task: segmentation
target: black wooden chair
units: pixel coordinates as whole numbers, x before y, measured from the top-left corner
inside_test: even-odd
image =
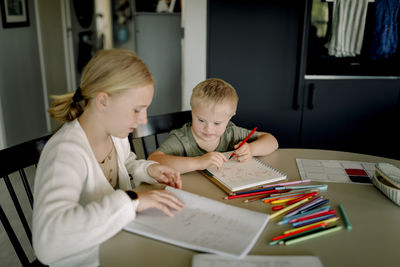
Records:
[[[141,125],[137,128],[130,134],[129,139],[132,151],[133,151],[137,154],[138,150],[135,146],[139,142],[133,142],[136,140],[140,140],[139,145],[142,148],[144,156],[147,160],[148,155],[152,153],[155,149],[159,147],[161,138],[166,136],[164,135],[174,129],[180,128],[184,123],[191,121],[191,111],[184,111],[180,112],[177,112],[159,115],[151,116],[148,117],[148,121],[146,125]]]
[[[0,150],[0,183],[3,179],[7,189],[12,202],[11,207],[17,212],[18,216],[31,247],[32,247],[32,236],[30,227],[28,223],[27,216],[23,210],[30,206],[30,212],[32,212],[33,204],[33,198],[32,191],[28,182],[26,171],[28,167],[36,168],[43,147],[51,135],[49,135],[20,144],[15,146]],[[32,262],[29,260],[16,233],[21,231],[16,230],[16,224],[10,222],[10,217],[4,209],[1,202],[0,204],[0,216],[1,222],[22,265],[25,266],[44,266],[37,259]],[[25,191],[28,205],[23,205],[23,197],[15,191],[15,186],[21,181],[16,181],[17,179],[21,179],[23,186],[22,191]],[[7,192],[1,192],[2,196],[6,196]]]

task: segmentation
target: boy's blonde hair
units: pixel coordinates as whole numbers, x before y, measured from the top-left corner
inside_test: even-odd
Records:
[[[122,49],[112,49],[98,51],[85,67],[83,71],[80,86],[80,91],[82,96],[80,101],[73,101],[74,91],[63,95],[53,96],[55,100],[52,104],[49,112],[53,118],[61,122],[71,121],[80,116],[91,99],[92,99],[100,92],[105,92],[111,96],[122,93],[126,90],[146,86],[153,83],[153,78],[147,66],[131,51]]]
[[[193,90],[190,102],[192,109],[200,102],[204,101],[214,105],[217,104],[226,103],[231,104],[233,115],[236,111],[239,98],[233,86],[221,79],[215,78],[209,78],[195,86]]]

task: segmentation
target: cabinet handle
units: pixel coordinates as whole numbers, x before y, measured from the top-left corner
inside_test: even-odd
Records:
[[[308,109],[312,110],[314,107],[314,103],[313,105],[314,98],[315,88],[314,84],[311,83],[309,86],[308,96],[307,107]]]

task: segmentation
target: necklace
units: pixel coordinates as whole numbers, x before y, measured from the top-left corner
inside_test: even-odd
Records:
[[[111,185],[115,188],[116,188],[118,180],[118,164],[116,155],[116,151],[113,143],[112,142],[112,147],[110,152],[107,155],[103,161],[99,163],[104,175]]]

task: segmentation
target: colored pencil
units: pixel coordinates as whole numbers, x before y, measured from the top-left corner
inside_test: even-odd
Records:
[[[288,204],[286,205],[290,205],[299,201],[306,198],[310,198],[317,194],[319,192],[313,192],[311,193],[305,194],[305,195],[294,199],[286,203]]]
[[[250,193],[261,192],[266,191],[275,190],[275,187],[267,187],[269,188],[258,189],[246,191],[232,193],[232,195],[238,195]]]
[[[270,215],[271,220],[272,219],[291,210],[296,208],[301,205],[309,201],[308,199],[304,199],[292,205],[285,207],[285,208],[275,212],[274,213]]]
[[[279,204],[284,203],[297,199],[293,197],[289,197],[287,198],[283,198],[269,202],[273,205],[276,204]]]
[[[277,197],[293,195],[298,195],[310,193],[314,192],[318,192],[320,191],[319,189],[305,190],[295,190],[285,189],[289,191],[280,190],[278,191],[280,192],[271,194],[271,197]]]
[[[337,216],[333,214],[328,214],[330,215],[326,215],[310,219],[302,221],[292,223],[292,227],[296,228],[311,224],[316,222],[323,221],[327,219],[333,218],[337,217]]]
[[[263,187],[278,186],[285,186],[299,184],[304,183],[308,183],[312,181],[309,179],[305,179],[307,180],[301,180],[293,181],[289,182],[281,183],[266,185]]]
[[[284,242],[291,240],[314,233],[319,232],[327,228],[326,226],[319,226],[315,228],[307,231],[303,232],[290,236],[284,238],[280,240],[274,241],[276,242],[280,245],[282,245],[286,243]]]
[[[257,129],[257,127],[255,127],[249,134],[239,145],[236,149],[239,149],[245,142],[246,144],[246,142]],[[230,159],[237,153],[233,152],[229,158]]]
[[[334,210],[324,210],[322,211],[321,211],[306,215],[298,217],[298,218],[291,219],[289,222],[290,223],[298,222],[303,221],[314,218],[321,216],[329,215],[334,214],[336,214],[336,211]]]
[[[338,217],[334,217],[336,218],[332,218],[328,219],[318,222],[304,226],[297,228],[293,228],[289,230],[285,231],[284,230],[284,234],[290,233],[295,231],[301,229],[311,226],[316,225],[321,223],[325,223],[327,224],[335,222],[340,218]]]
[[[302,186],[279,186],[275,188],[279,190],[286,189],[315,189],[317,188],[323,190],[327,190],[328,186],[329,185],[306,185]]]
[[[346,213],[345,212],[345,211],[342,205],[340,203],[339,208],[339,209],[342,215],[343,219],[345,223],[346,228],[348,231],[352,230],[352,225],[351,225]]]
[[[246,199],[242,202],[246,203],[255,201],[260,200],[261,200],[266,197],[266,194],[262,195],[255,197]]]
[[[315,225],[309,227],[297,230],[287,234],[283,234],[279,236],[274,237],[273,236],[272,241],[275,241],[289,236],[293,236],[293,235],[307,231],[313,229],[320,227],[324,227],[328,224],[324,223],[319,224]]]
[[[322,201],[323,200],[322,196],[318,196],[320,197],[314,197],[314,198],[310,200],[310,202],[303,205],[294,210],[293,210],[284,216],[284,218],[291,217],[289,216],[295,215],[299,213],[300,213],[300,211],[304,210],[311,206],[312,206],[317,203]]]
[[[330,208],[329,204],[328,206],[313,210],[308,211],[308,212],[291,216],[287,218],[282,219],[281,221],[277,223],[279,225],[283,225],[288,223],[292,220],[296,218],[298,218],[302,217],[306,215],[311,215],[320,212],[324,212],[329,210]]]
[[[285,194],[281,194],[283,195],[277,194],[270,194],[270,196],[263,199],[264,203],[268,203],[275,200],[287,198],[294,197],[299,197],[311,192],[317,192],[319,191],[308,190],[307,191],[297,192],[299,193]]]
[[[244,194],[238,195],[230,195],[223,198],[224,199],[231,199],[247,197],[252,196],[260,195],[269,193],[273,192],[277,192],[277,190],[269,190],[271,191],[257,192]]]
[[[329,199],[326,199],[321,201],[317,203],[316,203],[313,205],[301,211],[300,213],[304,213],[309,211],[310,210],[314,209],[325,204],[329,202]]]
[[[341,226],[335,226],[328,228],[315,233],[313,233],[303,236],[286,241],[284,241],[284,245],[289,245],[304,241],[317,237],[318,237],[331,233],[332,233],[340,230],[344,228]]]

